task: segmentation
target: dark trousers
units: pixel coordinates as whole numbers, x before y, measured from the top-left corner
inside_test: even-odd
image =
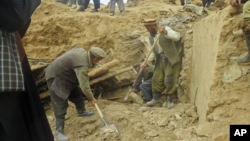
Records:
[[[141,91],[142,91],[144,98],[145,101],[148,102],[146,101],[151,101],[152,99],[152,79],[149,79],[145,81],[140,84],[140,86],[139,86]]]
[[[214,0],[202,0],[203,7],[208,7],[209,8],[212,2],[216,1]]]
[[[77,5],[75,4],[79,5],[82,5],[83,4],[82,0],[69,0],[68,2],[73,5],[73,4]]]
[[[99,9],[100,7],[100,0],[93,0],[94,6],[95,9]],[[83,6],[86,10],[89,4],[90,0],[84,0],[83,5]]]
[[[68,100],[72,102],[73,103],[74,103],[76,110],[81,110],[86,111],[85,106],[83,99],[83,94],[81,90],[78,86],[70,93],[69,98],[65,100],[59,97],[55,92],[51,90],[51,86],[53,82],[54,79],[49,79],[47,82],[49,90],[50,90],[50,94],[51,100],[54,110],[55,117],[60,119],[64,119],[67,112],[68,104]]]
[[[24,106],[25,102],[23,96],[24,98],[25,93],[23,92],[1,92],[0,95],[0,141],[31,141],[32,135],[29,133],[31,130],[28,124],[25,123],[30,122],[26,117],[25,113],[25,109],[26,107]]]
[[[37,112],[42,112],[34,106],[35,103],[28,98],[30,98],[29,93],[25,92],[0,92],[0,141],[50,141],[54,140],[51,132],[49,127],[49,129],[48,134],[44,134],[44,130],[47,130],[47,123],[42,124],[41,119],[43,117],[38,117]]]

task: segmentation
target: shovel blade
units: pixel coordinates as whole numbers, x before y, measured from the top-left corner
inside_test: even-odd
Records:
[[[114,124],[110,124],[110,125],[105,126],[100,129],[103,130],[105,132],[117,132],[118,134],[118,130]]]

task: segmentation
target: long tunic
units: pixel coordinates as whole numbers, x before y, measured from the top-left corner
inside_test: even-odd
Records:
[[[76,47],[63,54],[63,55],[59,57],[46,68],[46,71],[45,76],[47,81],[52,78],[54,79],[50,89],[54,91],[56,95],[65,100],[68,98],[72,90],[79,85],[82,91],[87,97],[89,100],[93,99],[93,94],[89,85],[89,79],[88,75],[89,69],[92,65],[89,54],[89,52],[88,52],[82,48]]]
[[[155,68],[155,69],[152,80],[152,89],[153,93],[155,92],[159,92],[163,94],[172,94],[177,91],[178,85],[178,79],[180,71],[180,57],[177,49],[174,42],[180,40],[180,33],[176,32],[169,27],[166,26],[165,28],[168,32],[168,34],[166,35],[161,34],[156,46],[153,51],[150,55],[148,61],[147,60],[148,65],[152,65],[153,60],[156,59]],[[152,46],[155,41],[155,40],[158,35],[154,37],[150,36],[149,40]]]

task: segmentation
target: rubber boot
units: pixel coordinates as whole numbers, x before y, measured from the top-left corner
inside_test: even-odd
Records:
[[[79,117],[84,116],[91,116],[95,113],[91,112],[90,112],[82,110],[77,110],[78,115]]]
[[[84,13],[85,9],[84,6],[81,6],[76,9],[78,11],[83,11]]]
[[[250,64],[250,33],[246,34],[245,33],[245,38],[247,45],[248,50],[248,54],[245,56],[241,57],[235,61],[239,62],[238,63],[246,64]]]
[[[120,16],[124,16],[125,14],[124,15],[124,10],[122,11],[120,11]]]
[[[110,12],[110,16],[114,16],[114,12]]]
[[[161,99],[161,93],[157,92],[154,92],[153,95],[153,99],[145,104],[147,105],[145,106],[161,106],[162,104],[160,97]]]
[[[91,13],[98,12],[98,9],[95,8],[90,11]]]
[[[64,135],[64,119],[56,118],[56,131],[54,137],[59,141],[69,141],[69,138],[68,137]]]
[[[174,104],[171,98],[171,95],[167,95],[167,108],[170,109],[174,106]]]

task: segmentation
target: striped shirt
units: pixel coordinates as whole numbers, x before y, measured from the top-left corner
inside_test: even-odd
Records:
[[[0,92],[13,91],[23,91],[25,90],[24,85],[24,79],[21,64],[20,58],[17,46],[15,34],[14,32],[10,33],[11,32],[5,32],[0,29]]]

